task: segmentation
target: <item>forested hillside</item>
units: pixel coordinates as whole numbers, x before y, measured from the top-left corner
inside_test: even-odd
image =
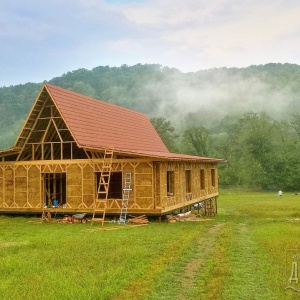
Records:
[[[223,68],[204,70],[192,73],[183,73],[178,70],[158,65],[145,65],[139,64],[131,67],[124,65],[120,67],[97,67],[91,70],[80,69],[52,79],[49,83],[109,102],[133,109],[148,114],[170,151],[225,158],[229,163],[221,167],[221,184],[239,185],[263,188],[300,190],[299,170],[300,154],[300,66],[288,64],[270,64],[245,68]],[[0,144],[1,149],[12,146],[43,83],[28,83],[23,85],[0,88],[0,123],[1,127]]]

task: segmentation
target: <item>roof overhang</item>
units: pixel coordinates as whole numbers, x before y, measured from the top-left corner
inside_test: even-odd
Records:
[[[21,150],[21,149],[16,147],[12,147],[7,149],[1,150],[0,151],[0,155],[1,157],[6,156],[15,155],[13,154],[18,154]]]
[[[134,151],[126,150],[114,149],[114,153],[121,155],[135,156],[141,158],[141,157],[148,158],[154,161],[173,161],[198,162],[219,163],[226,163],[227,161],[223,159],[212,158],[181,154],[174,153],[168,152],[154,152],[140,151],[138,150]],[[88,151],[105,151],[106,148],[101,148],[89,146],[84,146],[82,148]]]

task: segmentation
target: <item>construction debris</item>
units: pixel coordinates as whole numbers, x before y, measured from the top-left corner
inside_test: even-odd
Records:
[[[199,214],[195,214],[190,211],[189,212],[177,214],[178,215],[168,215],[166,216],[167,220],[169,223],[173,223],[183,221],[199,221],[200,219],[199,220],[200,215]]]
[[[136,224],[149,224],[149,220],[148,220],[146,215],[141,215],[143,216],[134,217],[129,216],[131,217],[128,220],[129,223]]]
[[[83,214],[76,214],[72,216],[68,215],[66,215],[61,219],[57,219],[57,222],[60,223],[73,223],[71,224],[78,223],[87,223],[88,219],[87,218],[87,214],[85,213],[81,213]]]

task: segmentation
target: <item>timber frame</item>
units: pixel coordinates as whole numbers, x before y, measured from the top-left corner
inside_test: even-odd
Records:
[[[92,213],[94,206],[104,155],[105,145],[83,145],[79,143],[68,118],[64,116],[55,98],[51,93],[51,88],[55,91],[55,87],[46,84],[42,89],[33,106],[13,148],[0,151],[0,212],[41,212],[47,207],[52,207],[52,198],[57,198],[61,206],[54,209],[58,212],[64,213],[83,212]],[[111,182],[108,196],[106,214],[119,214],[121,210],[122,196],[122,189],[125,173],[131,173],[132,185],[128,207],[128,214],[162,215],[178,209],[211,199],[218,199],[218,163],[224,161],[216,159],[175,154],[165,151],[160,153],[145,151],[130,151],[117,148],[112,159]]]

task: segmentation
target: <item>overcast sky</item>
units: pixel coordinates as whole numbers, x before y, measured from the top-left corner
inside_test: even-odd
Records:
[[[79,68],[91,69],[97,66],[119,66],[123,64],[132,65],[139,63],[156,63],[166,66],[177,68],[184,72],[200,70],[217,67],[244,67],[272,62],[300,64],[300,1],[293,0],[148,0],[49,0],[0,0],[0,86],[6,86],[29,82],[41,82]]]

